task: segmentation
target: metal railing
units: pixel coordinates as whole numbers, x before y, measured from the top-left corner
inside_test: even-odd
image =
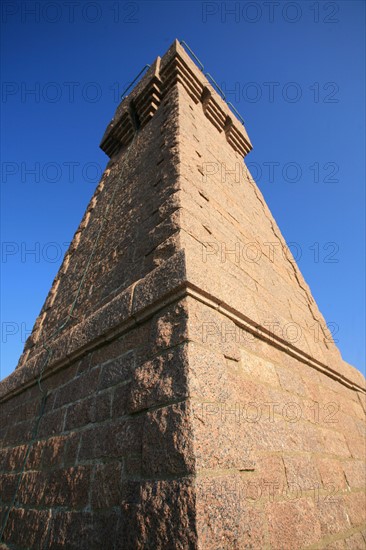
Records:
[[[205,69],[203,64],[186,42],[181,39],[180,43],[188,52],[191,55],[201,71],[208,80],[216,89],[222,98],[226,103],[232,112],[238,117],[240,121],[244,126],[244,120],[243,118],[233,104],[226,99],[226,96],[222,89],[209,72],[205,72]],[[122,100],[125,98],[128,91],[136,82],[145,71],[147,69],[152,65],[146,64],[131,83],[124,90],[121,95]]]
[[[150,64],[146,64],[143,68],[138,74],[135,78],[124,90],[121,95],[121,99],[123,99],[127,96],[126,95],[127,92],[145,71],[147,69],[151,67],[151,65]]]
[[[243,118],[231,102],[227,101],[226,96],[222,89],[215,80],[210,73],[204,71],[204,66],[202,63],[185,41],[181,40],[180,43],[192,56],[199,66],[200,69],[204,75],[209,81],[216,89],[229,107],[239,119],[244,126],[244,120]]]

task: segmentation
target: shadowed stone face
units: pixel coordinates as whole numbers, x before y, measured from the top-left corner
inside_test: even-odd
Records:
[[[118,108],[100,144],[110,160],[62,264],[14,373],[0,384],[1,415],[0,422],[1,522],[4,548],[20,548],[233,549],[362,548],[365,543],[365,381],[359,372],[343,361],[310,292],[262,196],[242,160],[252,148],[246,131],[178,42],[174,43],[162,58],[158,58]]]

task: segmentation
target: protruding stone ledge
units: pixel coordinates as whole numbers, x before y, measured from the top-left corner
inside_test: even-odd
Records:
[[[194,277],[187,274],[185,251],[180,251],[145,277],[122,292],[110,302],[98,310],[85,321],[62,333],[58,338],[49,343],[52,355],[42,375],[46,377],[81,357],[86,353],[98,347],[106,342],[111,341],[149,318],[168,305],[189,296],[215,309],[232,320],[242,328],[273,346],[331,377],[347,387],[366,394],[365,380],[361,373],[344,361],[334,369],[273,334],[269,334],[265,327],[259,326],[237,310],[201,289],[198,281],[194,281]],[[47,356],[47,351],[41,347],[24,366],[17,369],[0,383],[0,401],[5,401],[35,383],[42,372]]]
[[[100,147],[110,158],[122,148],[130,144],[137,129],[146,125],[155,113],[159,106],[161,101],[161,81],[159,75],[160,58],[158,57],[142,79],[135,87],[129,96],[124,99],[118,107],[115,114],[104,135]]]
[[[163,58],[158,57],[141,80],[119,106],[103,137],[100,147],[110,157],[131,143],[134,133],[149,122],[159,107],[162,99],[177,82],[181,84],[195,103],[201,103],[206,117],[220,133],[224,132],[227,140],[231,147],[243,157],[252,150],[252,145],[244,127],[203,74],[191,59],[176,39]]]

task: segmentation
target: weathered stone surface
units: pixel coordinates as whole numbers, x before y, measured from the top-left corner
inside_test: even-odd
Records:
[[[123,505],[122,509],[124,513],[118,531],[118,540],[124,541],[125,547],[131,549],[135,548],[142,550],[149,547],[154,548],[176,548],[181,550],[197,548],[197,536],[194,487],[190,479],[167,481],[148,481],[141,483],[137,491],[130,493],[130,500]]]
[[[314,503],[311,499],[307,498],[292,502],[285,502],[271,503],[267,505],[270,545],[274,548],[280,548],[284,550],[292,550],[295,548],[303,548],[317,542],[321,537],[321,529]]]
[[[186,345],[176,347],[145,362],[135,369],[131,386],[129,390],[129,399],[128,412],[136,412],[156,406],[162,406],[177,400],[181,400],[188,397],[188,382],[187,378],[188,366],[188,362]]]
[[[47,537],[49,526],[51,519],[51,515],[49,511],[35,509],[13,508],[10,513],[8,522],[4,534],[4,542],[11,540],[13,545],[20,548],[25,547],[38,548],[47,547]],[[20,529],[19,525],[26,525],[28,529]]]
[[[91,506],[93,510],[107,509],[120,506],[124,499],[122,468],[122,462],[111,462],[113,463],[101,464],[97,464],[95,468],[94,477],[94,482],[92,487],[91,500]]]
[[[192,437],[192,430],[189,404],[183,402],[172,405],[169,405],[146,413],[144,420],[142,442],[142,460],[143,472],[148,476],[183,476],[194,472],[195,458],[193,454]]]
[[[50,527],[49,538],[51,542],[50,547],[60,549],[67,547],[74,550],[81,549],[85,550],[90,549],[97,549],[105,546],[108,540],[110,545],[115,543],[119,517],[115,511],[111,511],[107,513],[58,511],[54,516]]]
[[[337,459],[321,456],[317,456],[316,461],[317,467],[321,477],[322,483],[324,487],[329,489],[336,493],[344,490],[348,487],[347,483],[342,466],[342,462]]]
[[[363,488],[366,484],[366,466],[364,461],[360,460],[353,461],[348,461],[341,463],[344,471],[348,486],[352,489]]]
[[[288,456],[284,458],[284,464],[286,473],[286,477],[289,484],[298,485],[302,491],[307,491],[312,490],[321,485],[321,478],[314,461],[310,456],[307,455],[303,456],[299,455],[297,456]]]
[[[257,496],[241,481],[239,476],[198,477],[195,484],[197,497],[197,526],[199,539],[201,547],[210,550],[221,548],[243,548],[251,549],[264,548],[268,546],[268,538],[265,513],[255,500]]]

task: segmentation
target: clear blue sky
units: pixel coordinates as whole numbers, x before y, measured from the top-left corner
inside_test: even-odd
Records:
[[[2,264],[2,378],[13,370],[64,254],[107,161],[98,145],[125,83],[133,79],[142,67],[164,52],[176,37],[188,42],[243,116],[254,147],[247,159],[254,175],[287,241],[297,243],[296,254],[301,250],[299,265],[327,322],[337,329],[336,336],[343,358],[364,372],[365,325],[364,320],[364,186],[365,114],[363,100],[365,84],[365,2],[349,0],[345,2],[178,2],[75,2],[3,2],[2,21]]]

